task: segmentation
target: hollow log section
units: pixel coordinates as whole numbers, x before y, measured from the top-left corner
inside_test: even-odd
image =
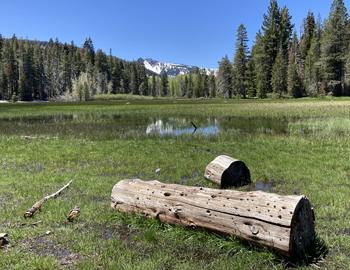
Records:
[[[237,160],[231,157],[224,155],[220,155],[208,164],[205,170],[204,177],[209,180],[218,184],[223,188],[243,186],[251,183],[250,172],[248,168],[243,161]]]
[[[194,228],[198,227],[233,235],[253,243],[269,247],[288,257],[298,257],[303,256],[313,243],[315,233],[313,214],[309,200],[303,196],[282,196],[261,191],[247,192],[242,192],[231,190],[224,190],[196,187],[191,187],[173,184],[166,184],[156,181],[144,181],[137,179],[131,180],[122,180],[113,187],[111,207],[123,212],[143,214],[148,217],[158,218],[162,222],[187,226]]]

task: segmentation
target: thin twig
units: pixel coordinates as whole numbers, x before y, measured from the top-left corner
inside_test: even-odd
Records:
[[[73,182],[71,181],[64,186],[60,189],[54,193],[46,196],[42,199],[37,202],[29,209],[24,213],[24,217],[27,218],[32,217],[38,209],[39,210],[40,210],[43,204],[50,199],[58,197],[62,192],[64,190],[69,187],[69,185]]]

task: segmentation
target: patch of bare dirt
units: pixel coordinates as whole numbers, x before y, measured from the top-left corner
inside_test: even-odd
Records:
[[[111,240],[115,238],[116,238],[124,242],[127,246],[131,246],[134,242],[135,238],[140,237],[140,231],[136,229],[128,227],[126,224],[119,224],[121,225],[109,226],[105,226],[101,227],[101,230],[103,239],[107,240]]]
[[[23,241],[23,244],[28,251],[36,254],[42,256],[53,256],[58,261],[60,265],[65,266],[72,265],[80,259],[80,255],[71,251],[67,248],[59,244],[54,242],[50,237],[44,236],[39,237]]]

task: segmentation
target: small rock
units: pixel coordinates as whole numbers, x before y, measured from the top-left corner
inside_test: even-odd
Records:
[[[7,236],[8,238],[8,234],[6,233],[0,233],[0,247],[2,247],[8,244],[9,242]]]
[[[52,232],[48,230],[48,231],[45,232],[46,235],[50,235]]]
[[[79,206],[75,206],[69,213],[67,218],[68,220],[68,221],[72,222],[75,218],[79,216],[80,212],[80,208]]]

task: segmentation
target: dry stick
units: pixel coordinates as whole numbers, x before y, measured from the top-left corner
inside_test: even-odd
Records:
[[[29,226],[34,227],[42,223],[42,222],[40,219],[39,221],[32,223],[24,223],[20,224],[20,226],[25,227],[25,226]]]
[[[190,122],[194,128],[193,134],[197,131],[197,127],[192,121]]]
[[[38,209],[39,210],[40,210],[43,204],[50,199],[58,197],[62,192],[64,190],[69,187],[69,186],[72,182],[72,180],[71,180],[64,186],[60,189],[54,193],[50,195],[45,196],[45,197],[37,202],[29,209],[24,213],[24,217],[27,218],[32,217]]]

